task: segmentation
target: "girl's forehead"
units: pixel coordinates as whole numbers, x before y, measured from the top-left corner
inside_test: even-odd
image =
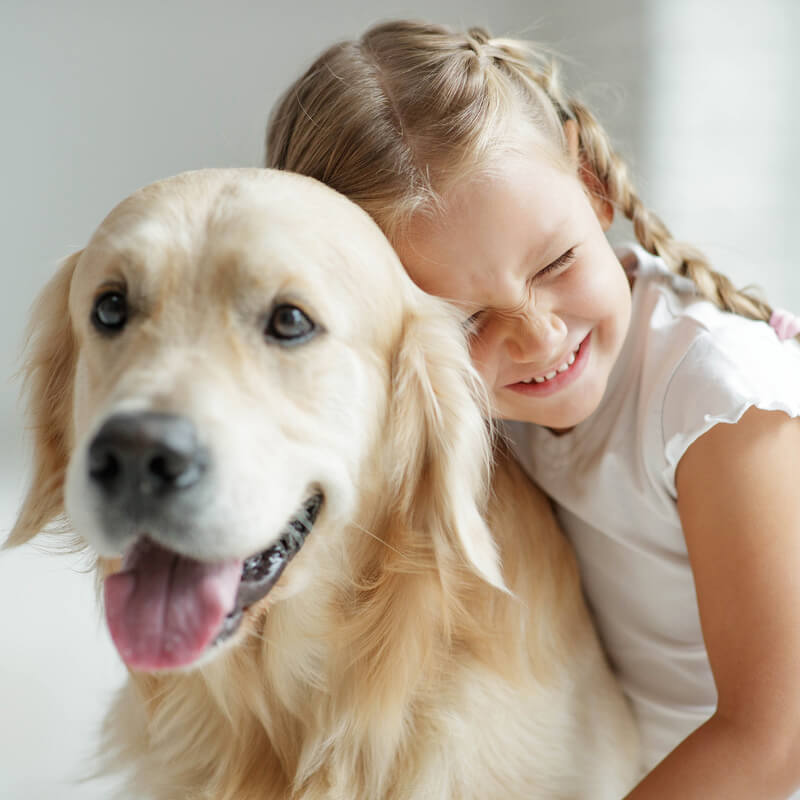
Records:
[[[505,239],[516,239],[523,235],[545,242],[569,224],[575,211],[576,200],[584,195],[584,188],[578,177],[534,153],[508,154],[494,160],[490,167],[453,188],[444,196],[441,211],[435,215],[413,221],[408,230],[411,236],[448,241],[454,246],[472,247],[479,242],[497,249]]]
[[[486,303],[496,293],[506,299],[509,285],[527,280],[533,268],[540,268],[556,258],[571,245],[566,244],[585,220],[580,200],[585,201],[579,180],[547,164],[520,157],[510,158],[492,172],[474,178],[446,196],[442,211],[435,215],[420,215],[410,221],[404,236],[395,244],[401,260],[414,281],[426,291],[454,299]]]

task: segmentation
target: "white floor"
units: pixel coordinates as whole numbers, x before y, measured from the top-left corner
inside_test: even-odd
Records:
[[[80,783],[81,776],[91,770],[91,759],[97,744],[97,734],[104,710],[124,677],[124,670],[114,651],[96,607],[91,575],[80,572],[80,563],[73,557],[42,552],[31,544],[12,551],[0,551],[0,797],[4,800],[109,800],[113,784],[106,779]],[[13,523],[22,490],[23,476],[19,468],[19,459],[6,452],[0,460],[0,541],[4,540]]]

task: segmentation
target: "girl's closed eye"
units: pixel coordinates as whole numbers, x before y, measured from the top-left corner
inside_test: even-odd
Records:
[[[538,272],[534,277],[536,281],[554,275],[567,267],[574,262],[576,256],[575,251],[575,247],[571,247],[555,260]]]
[[[548,277],[557,275],[573,263],[576,257],[575,247],[571,247],[560,256],[533,276],[532,281],[538,281]],[[467,318],[462,324],[467,335],[473,337],[479,334],[485,322],[487,311],[486,309],[479,309]]]

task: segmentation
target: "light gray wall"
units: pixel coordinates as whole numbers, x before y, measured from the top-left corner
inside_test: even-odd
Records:
[[[800,285],[791,235],[800,210],[794,141],[800,129],[795,88],[800,72],[795,40],[800,32],[800,5],[790,0],[763,0],[758,5],[740,0],[478,0],[359,0],[272,2],[189,0],[90,1],[4,0],[0,9],[0,157],[3,290],[0,298],[0,540],[9,529],[23,484],[26,460],[20,453],[22,422],[12,376],[30,303],[59,260],[81,246],[108,210],[134,188],[188,168],[260,164],[267,111],[283,87],[326,45],[388,17],[420,17],[459,25],[484,24],[494,31],[544,40],[569,59],[565,72],[599,113],[630,160],[643,196],[682,237],[707,246],[738,282],[758,281],[777,303],[800,309]],[[109,796],[104,786],[66,786],[94,745],[96,725],[123,673],[93,606],[91,581],[74,561],[25,549],[0,555],[0,796],[6,800],[88,800]]]
[[[578,57],[589,66],[587,83],[612,97],[614,124],[634,145],[639,129],[638,101],[631,106],[617,99],[639,81],[631,81],[625,65],[640,60],[643,4],[624,0],[602,4],[586,2],[532,3],[528,0],[441,0],[405,2],[355,0],[276,2],[188,0],[141,0],[135,3],[4,0],[0,14],[0,95],[3,99],[0,139],[4,191],[0,192],[0,219],[3,223],[5,289],[0,296],[0,421],[14,440],[20,425],[15,386],[11,381],[31,300],[61,259],[81,246],[111,207],[138,186],[186,169],[259,164],[263,157],[262,137],[268,110],[284,86],[326,45],[359,32],[374,21],[396,16],[421,17],[454,24],[485,24],[495,31],[536,36]]]
[[[4,191],[0,192],[5,288],[0,297],[0,449],[19,441],[20,419],[13,377],[30,302],[60,259],[81,246],[110,207],[136,187],[187,168],[260,164],[266,112],[281,90],[322,47],[382,19],[397,16],[422,17],[455,24],[485,24],[495,31],[546,41],[567,57],[566,71],[575,87],[596,107],[630,162],[644,197],[682,237],[704,245],[739,283],[758,282],[775,302],[800,308],[800,275],[791,266],[790,239],[800,206],[797,191],[800,166],[792,151],[800,123],[795,96],[800,67],[795,41],[800,31],[800,5],[790,0],[765,0],[756,7],[744,0],[605,0],[499,0],[441,0],[405,2],[355,0],[276,2],[164,0],[74,2],[5,0],[0,11],[0,148]]]

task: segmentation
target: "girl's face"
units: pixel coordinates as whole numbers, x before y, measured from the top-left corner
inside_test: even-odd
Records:
[[[631,300],[628,280],[604,233],[611,219],[598,202],[599,218],[578,177],[562,170],[540,155],[505,155],[491,174],[463,183],[445,196],[445,213],[433,219],[414,218],[403,241],[397,243],[398,252],[411,277],[423,290],[450,299],[462,308],[472,330],[471,357],[493,396],[495,416],[531,422],[562,431],[586,419],[600,403],[629,325]]]

